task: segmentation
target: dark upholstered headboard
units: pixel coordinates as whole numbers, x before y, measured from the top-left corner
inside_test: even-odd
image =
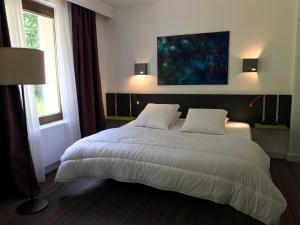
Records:
[[[254,107],[250,109],[249,105],[254,98],[259,95],[235,95],[205,94],[137,94],[115,93],[106,93],[107,115],[110,116],[131,116],[136,117],[144,108],[149,103],[172,104],[178,104],[181,106],[179,110],[183,113],[181,117],[185,118],[189,108],[215,108],[224,109],[229,112],[229,118],[233,121],[246,122],[252,124],[262,121],[263,109],[263,98],[259,99]],[[279,98],[278,113],[279,123],[290,125],[292,95],[280,95]],[[276,121],[277,95],[265,95],[265,121],[268,123],[272,123]],[[137,100],[139,104],[136,103]]]

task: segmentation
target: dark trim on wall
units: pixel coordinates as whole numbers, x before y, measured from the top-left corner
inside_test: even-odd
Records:
[[[244,95],[200,94],[140,94],[118,93],[106,93],[107,115],[110,116],[132,116],[137,117],[148,103],[169,104],[180,104],[180,110],[182,113],[182,118],[186,117],[189,108],[215,108],[224,109],[229,112],[229,118],[233,121],[246,122],[252,125],[258,122],[262,122],[263,112],[263,98],[257,101],[256,106],[250,109],[249,105],[252,100],[259,95]],[[291,105],[292,95],[280,95],[279,114],[279,122],[290,126],[291,110]],[[276,95],[266,95],[266,112],[265,114],[266,122],[273,123],[276,121]],[[139,100],[139,104],[135,103]]]

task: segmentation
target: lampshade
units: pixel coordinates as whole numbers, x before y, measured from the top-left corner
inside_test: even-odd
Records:
[[[34,49],[18,48],[0,48],[0,85],[6,85],[29,84],[45,84],[45,75],[44,56],[43,52],[39,50]]]

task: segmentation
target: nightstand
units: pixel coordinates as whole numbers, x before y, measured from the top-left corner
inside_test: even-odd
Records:
[[[252,137],[253,141],[257,142],[266,152],[270,157],[275,158],[286,158],[287,152],[288,154],[289,144],[289,137],[290,133],[289,128],[285,125],[271,125],[255,124],[255,125],[252,129]]]
[[[106,129],[115,128],[120,127],[134,120],[136,118],[132,117],[128,117],[114,116],[108,116],[105,118],[106,124]]]

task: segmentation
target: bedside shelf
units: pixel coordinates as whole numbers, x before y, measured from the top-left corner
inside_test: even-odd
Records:
[[[135,117],[130,117],[116,116],[108,116],[104,119],[108,120],[123,121],[131,121],[135,119]]]
[[[254,128],[259,129],[266,129],[281,130],[289,130],[288,126],[284,124],[268,125],[259,123],[255,123]]]

